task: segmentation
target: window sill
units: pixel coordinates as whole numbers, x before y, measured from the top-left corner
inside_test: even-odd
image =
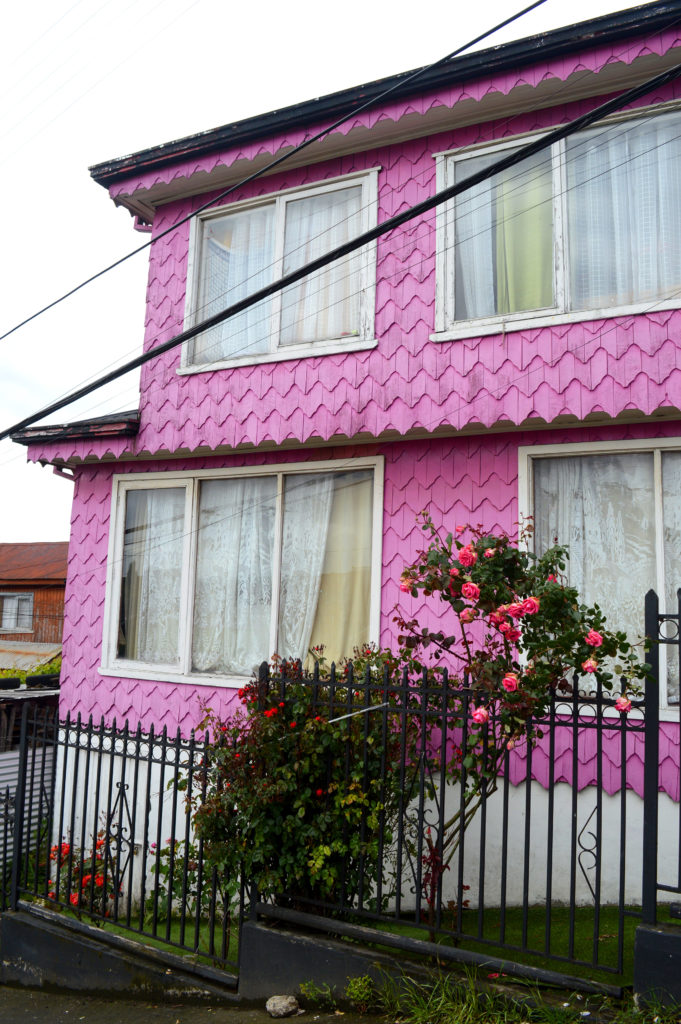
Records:
[[[446,330],[430,334],[430,340],[436,342],[444,342],[485,336],[506,334],[519,331],[604,319],[610,319],[661,312],[680,308],[681,304],[678,298],[648,303],[637,303],[624,306],[566,312],[553,312],[542,310],[535,313],[504,315],[476,320],[466,320]]]
[[[162,667],[157,670],[145,666],[125,664],[110,666],[100,666],[98,672],[100,676],[134,680],[144,680],[189,685],[207,686],[232,690],[240,688],[252,681],[253,676],[222,676],[203,674],[184,674],[178,671]]]
[[[0,634],[32,634],[34,631],[32,627],[24,627],[18,626],[16,627],[0,627]]]
[[[290,346],[271,352],[248,356],[244,356],[203,364],[183,366],[176,371],[178,375],[189,375],[239,367],[268,363],[288,361],[297,359],[318,357],[374,349],[378,343],[376,339],[363,340],[356,337],[342,339],[303,345]]]

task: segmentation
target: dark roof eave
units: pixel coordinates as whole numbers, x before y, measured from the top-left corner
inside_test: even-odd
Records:
[[[650,33],[668,27],[681,17],[681,0],[659,0],[653,3],[582,22],[576,34],[574,25],[568,26],[459,57],[445,65],[426,72],[423,76],[393,93],[393,99],[430,91],[450,84],[480,77],[481,73],[492,74],[542,59],[555,59],[581,48],[590,48],[644,33]],[[240,145],[290,129],[333,120],[410,76],[413,72],[409,71],[334,93],[136,152],[130,155],[93,165],[89,169],[94,180],[107,188],[133,174],[170,164],[199,153],[203,154]]]
[[[139,410],[132,411],[63,424],[31,426],[15,432],[10,435],[12,441],[28,446],[39,443],[50,443],[66,440],[81,440],[105,439],[128,436],[134,436],[139,432],[140,417]]]

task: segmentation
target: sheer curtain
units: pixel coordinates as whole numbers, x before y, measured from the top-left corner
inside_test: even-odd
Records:
[[[605,613],[612,628],[625,631],[632,641],[643,635],[643,596],[656,582],[655,524],[653,474],[653,456],[649,452],[538,459],[534,461],[535,548],[540,554],[556,542],[568,545],[571,554],[566,571],[570,584],[576,587],[585,603],[598,603]]]
[[[179,658],[178,638],[184,522],[185,488],[144,489],[127,491],[118,651],[119,657],[158,664],[175,664]]]
[[[269,657],[272,590],[272,563],[277,483],[275,476],[228,480],[203,481],[200,492],[199,517],[192,651],[194,671],[250,676],[259,663]]]
[[[305,660],[309,650],[311,633],[316,614],[334,490],[333,475],[314,474],[287,478],[285,484],[278,636],[278,653],[285,657]]]
[[[274,266],[274,203],[228,216],[205,223],[200,268],[199,308],[196,312],[199,321],[215,314],[273,280]],[[268,351],[271,331],[270,315],[272,299],[266,299],[199,336],[194,343],[193,362],[199,364],[242,355],[252,355]]]
[[[282,295],[280,344],[285,345],[339,338],[359,333],[360,296],[359,292],[361,253],[353,253],[286,289]],[[283,273],[288,273],[349,240],[361,231],[361,187],[357,186],[290,201],[286,206]]]
[[[672,292],[681,285],[681,117],[657,117],[578,134],[567,141],[569,261],[571,308],[578,309],[630,303]]]
[[[553,227],[551,158],[545,154],[538,154],[465,193],[455,201],[455,313],[458,320],[553,306]],[[501,156],[497,153],[455,162],[455,180],[459,182],[496,161]]]

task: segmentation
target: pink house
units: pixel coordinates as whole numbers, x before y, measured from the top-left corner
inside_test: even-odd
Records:
[[[335,659],[363,641],[392,645],[400,572],[423,542],[415,517],[426,506],[436,520],[512,530],[520,516],[534,515],[540,547],[557,535],[572,548],[571,576],[588,600],[598,600],[618,625],[641,633],[644,594],[651,585],[671,603],[681,577],[681,86],[677,80],[621,112],[385,236],[375,244],[143,366],[139,410],[98,421],[26,429],[14,439],[28,445],[28,458],[71,471],[75,484],[65,609],[63,710],[187,730],[199,720],[203,703],[224,710],[255,666],[274,651],[299,658],[320,642]],[[468,174],[505,151],[681,61],[679,5],[659,2],[460,58],[397,91],[285,163],[188,220],[189,214],[392,82],[372,83],[92,167],[92,177],[152,233],[144,346],[149,349],[262,285]],[[680,684],[671,664],[663,707],[669,794],[678,798],[678,727],[670,723]]]

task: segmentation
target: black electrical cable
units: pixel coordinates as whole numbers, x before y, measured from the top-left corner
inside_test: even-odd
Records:
[[[143,353],[95,381],[52,403],[1,432],[0,441],[58,410],[112,382],[122,376],[271,296],[333,262],[353,252],[392,230],[474,187],[489,178],[587,127],[657,88],[681,77],[681,63],[665,72],[607,101],[596,108],[499,159],[484,169],[416,204],[347,242],[233,304],[224,310]]]
[[[332,124],[299,144],[291,150],[279,156],[262,168],[233,185],[172,225],[151,239],[89,277],[50,303],[0,335],[0,342],[97,279],[148,248],[154,243],[206,210],[220,202],[234,192],[267,173],[293,156],[338,128],[351,118],[382,101],[393,92],[416,80],[421,76],[447,62],[481,41],[517,20],[529,12],[547,2],[547,0],[534,0],[534,2],[435,62],[417,70],[399,82],[394,84],[378,96],[354,107]]]

